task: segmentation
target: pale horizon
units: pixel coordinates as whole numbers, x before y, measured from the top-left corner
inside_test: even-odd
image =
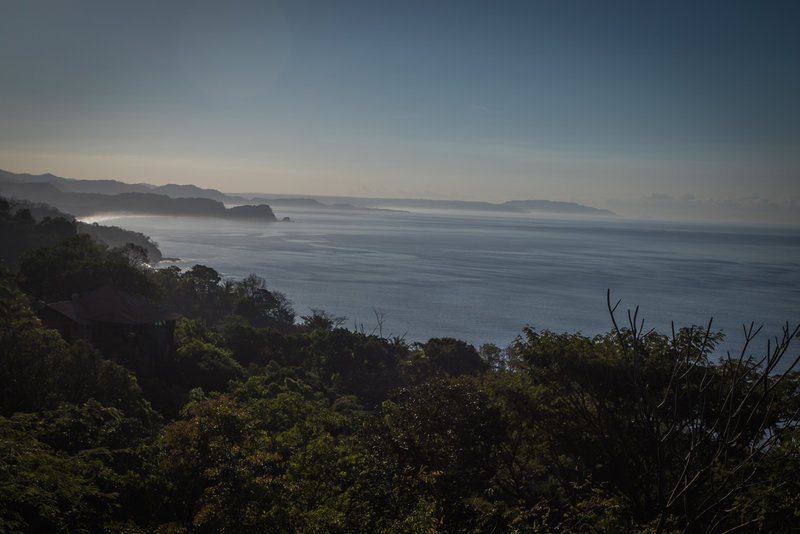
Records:
[[[661,5],[576,3],[543,4],[462,2],[389,4],[366,2],[234,2],[223,6],[208,2],[112,4],[83,0],[73,3],[45,0],[0,5],[0,63],[5,77],[0,89],[0,167],[13,172],[129,182],[192,184],[225,192],[387,198],[426,198],[500,202],[524,198],[574,202],[637,218],[800,224],[800,43],[796,36],[800,6],[790,2],[770,3],[769,9],[746,2],[679,2]]]

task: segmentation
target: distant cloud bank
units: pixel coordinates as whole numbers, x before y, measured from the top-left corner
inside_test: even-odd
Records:
[[[732,197],[702,198],[690,193],[677,196],[664,193],[653,193],[642,197],[637,202],[618,199],[608,202],[609,206],[622,214],[636,217],[692,220],[779,224],[800,225],[800,199],[790,198],[778,201],[753,194],[748,196]]]

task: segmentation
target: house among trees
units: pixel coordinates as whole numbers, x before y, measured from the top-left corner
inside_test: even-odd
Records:
[[[162,361],[169,357],[174,348],[174,334],[175,322],[181,314],[170,312],[110,285],[106,285],[82,296],[74,295],[71,299],[46,304],[37,314],[47,327],[57,329],[68,342],[84,340],[92,344],[112,358],[126,360],[134,358],[142,363]]]

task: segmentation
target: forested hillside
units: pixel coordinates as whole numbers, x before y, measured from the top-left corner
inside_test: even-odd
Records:
[[[141,233],[113,226],[100,225],[96,223],[91,224],[75,220],[73,216],[65,213],[49,205],[20,200],[13,201],[0,197],[0,248],[2,248],[2,259],[8,267],[15,267],[20,255],[26,251],[45,245],[53,244],[62,238],[77,233],[89,235],[94,241],[112,248],[133,250],[132,244],[146,263],[154,264],[164,259],[156,243],[147,236]]]
[[[677,328],[667,335],[642,330],[636,313],[626,316],[610,301],[609,333],[595,337],[525,329],[510,347],[472,346],[456,339],[436,338],[420,343],[342,328],[343,319],[318,310],[298,318],[288,297],[269,289],[268,282],[255,274],[241,280],[225,280],[210,266],[151,268],[136,245],[109,248],[80,233],[72,222],[55,217],[42,222],[2,204],[0,222],[17,236],[14,247],[2,247],[0,296],[0,532],[159,532],[163,533],[364,532],[788,532],[800,521],[800,458],[798,426],[797,328],[789,327],[764,350],[754,327],[740,353],[721,358],[714,350],[721,336],[708,327]],[[43,304],[90,292],[109,284],[137,298],[180,313],[169,357],[157,358],[134,351],[126,339],[100,349],[85,341],[67,342],[57,331],[45,328],[37,313]]]
[[[12,198],[25,199],[31,202],[46,203],[79,216],[83,217],[113,213],[124,213],[192,217],[208,217],[273,222],[277,220],[268,204],[250,205],[239,205],[228,208],[220,201],[207,198],[172,197],[165,195],[148,192],[124,192],[110,195],[106,194],[63,191],[50,182],[5,181],[0,174],[0,194]]]

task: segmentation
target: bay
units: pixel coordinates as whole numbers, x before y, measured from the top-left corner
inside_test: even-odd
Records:
[[[714,328],[726,332],[725,350],[737,351],[743,337],[741,324],[760,323],[766,327],[754,348],[762,350],[768,338],[779,333],[782,323],[800,321],[800,233],[796,228],[773,226],[742,226],[630,220],[614,218],[564,218],[466,213],[310,210],[278,210],[278,217],[290,216],[291,222],[264,223],[195,218],[128,216],[91,219],[142,232],[156,240],[165,256],[178,257],[176,264],[185,269],[200,263],[217,269],[224,277],[239,279],[253,272],[265,278],[270,289],[286,293],[300,316],[315,308],[348,318],[343,326],[421,342],[431,337],[456,337],[477,345],[490,342],[505,347],[527,326],[592,335],[608,331],[612,326],[606,306],[606,290],[622,301],[617,319],[627,323],[626,310],[639,306],[645,327],[668,333],[673,320],[676,325],[706,324],[712,316]]]

